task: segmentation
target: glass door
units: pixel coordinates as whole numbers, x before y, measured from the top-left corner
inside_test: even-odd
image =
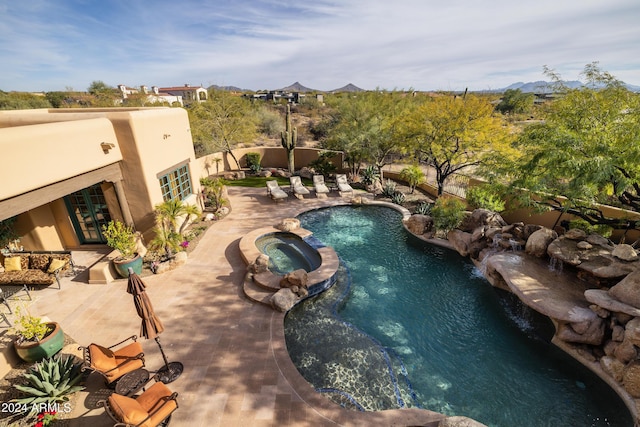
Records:
[[[81,244],[92,243],[106,243],[106,240],[102,234],[102,225],[106,225],[111,219],[103,193],[99,183],[92,186],[65,196],[65,202],[75,229],[77,235]]]

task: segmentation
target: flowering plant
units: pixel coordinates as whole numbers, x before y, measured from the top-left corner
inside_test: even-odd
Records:
[[[35,427],[43,427],[50,426],[53,421],[57,419],[57,415],[56,411],[44,411],[46,412],[42,412],[37,415],[37,421],[34,426]]]
[[[185,240],[186,241],[183,241],[180,245],[185,251],[186,249],[189,245],[189,241]]]

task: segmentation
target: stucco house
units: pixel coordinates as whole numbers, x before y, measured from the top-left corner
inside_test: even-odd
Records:
[[[200,187],[194,152],[187,113],[183,108],[150,108],[48,109],[0,111],[0,156],[2,160],[0,194],[0,221],[17,216],[15,229],[21,237],[20,244],[27,250],[71,250],[105,243],[100,227],[112,219],[118,219],[134,226],[149,241],[153,236],[154,206],[166,200],[177,199],[196,205]]]
[[[207,90],[201,86],[193,87],[189,84],[185,84],[184,86],[157,88],[158,92],[175,96],[180,96],[185,106],[187,106],[193,103],[206,101],[208,96]]]

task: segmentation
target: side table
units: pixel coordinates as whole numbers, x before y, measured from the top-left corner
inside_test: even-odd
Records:
[[[150,374],[146,369],[141,368],[126,374],[119,379],[115,387],[115,393],[126,396],[131,396],[138,392],[149,380]]]

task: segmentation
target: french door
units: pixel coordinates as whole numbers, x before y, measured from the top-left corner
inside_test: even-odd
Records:
[[[106,243],[106,240],[102,234],[102,226],[107,224],[111,219],[103,193],[99,183],[68,195],[64,199],[72,221],[76,233],[81,244],[100,243]]]

